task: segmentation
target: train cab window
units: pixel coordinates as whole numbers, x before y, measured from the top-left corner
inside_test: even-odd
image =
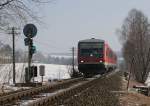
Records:
[[[96,48],[91,48],[87,49],[83,48],[85,49],[81,49],[80,55],[83,56],[90,56],[99,57],[103,57],[103,54],[102,49]]]

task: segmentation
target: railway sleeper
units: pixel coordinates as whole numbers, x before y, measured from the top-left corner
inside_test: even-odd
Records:
[[[60,82],[60,83],[48,86],[44,86],[40,87],[27,90],[20,92],[15,93],[17,94],[13,94],[7,95],[3,97],[1,97],[0,101],[0,105],[4,105],[6,103],[14,101],[18,99],[22,99],[20,98],[28,96],[35,94],[38,94],[40,92],[45,92],[49,90],[50,89],[55,89],[53,90],[58,89],[60,89],[61,87],[61,89],[66,87],[67,86],[72,84],[72,82],[79,82],[75,79],[70,80],[72,81]],[[48,101],[51,101],[51,99],[48,99]],[[56,96],[55,99],[57,98]],[[59,97],[61,97],[60,95]]]
[[[42,99],[44,100],[36,101],[37,102],[29,105],[30,106],[38,106],[36,105],[41,106],[47,106],[45,105],[49,106],[52,105],[61,104],[62,103],[62,99],[67,99],[69,97],[73,96],[78,93],[82,91],[87,88],[93,84],[93,82],[98,82],[96,80],[92,80],[94,81],[90,81],[89,83],[86,82],[82,85],[77,86],[73,87],[68,90],[61,92],[53,96],[49,97],[46,97]],[[40,105],[39,103],[40,101]]]

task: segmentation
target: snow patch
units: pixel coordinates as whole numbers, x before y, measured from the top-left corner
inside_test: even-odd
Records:
[[[39,67],[40,65],[44,65],[45,67],[45,76],[43,77],[43,81],[47,81],[51,79],[51,80],[56,79],[66,79],[70,78],[70,76],[66,65],[62,65],[50,64],[34,63],[31,64],[34,65],[38,67],[38,76],[33,79],[37,82],[41,82],[41,76],[39,74]],[[12,64],[1,64],[0,67],[0,85],[4,84],[5,83],[11,84],[13,83],[13,79]],[[25,74],[25,67],[29,66],[28,65],[27,63],[16,63],[16,81],[17,83],[21,83],[24,82],[25,76],[24,78]]]

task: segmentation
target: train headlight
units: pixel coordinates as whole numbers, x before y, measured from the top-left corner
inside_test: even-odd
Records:
[[[82,63],[85,61],[81,60],[81,64]]]
[[[101,63],[104,61],[100,60],[100,64]]]

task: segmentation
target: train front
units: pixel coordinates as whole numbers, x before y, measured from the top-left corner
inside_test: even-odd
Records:
[[[78,67],[79,71],[83,73],[85,75],[91,75],[100,74],[104,73],[105,66],[104,65],[104,42],[103,40],[95,39],[89,39],[85,40],[79,41],[78,46]]]

